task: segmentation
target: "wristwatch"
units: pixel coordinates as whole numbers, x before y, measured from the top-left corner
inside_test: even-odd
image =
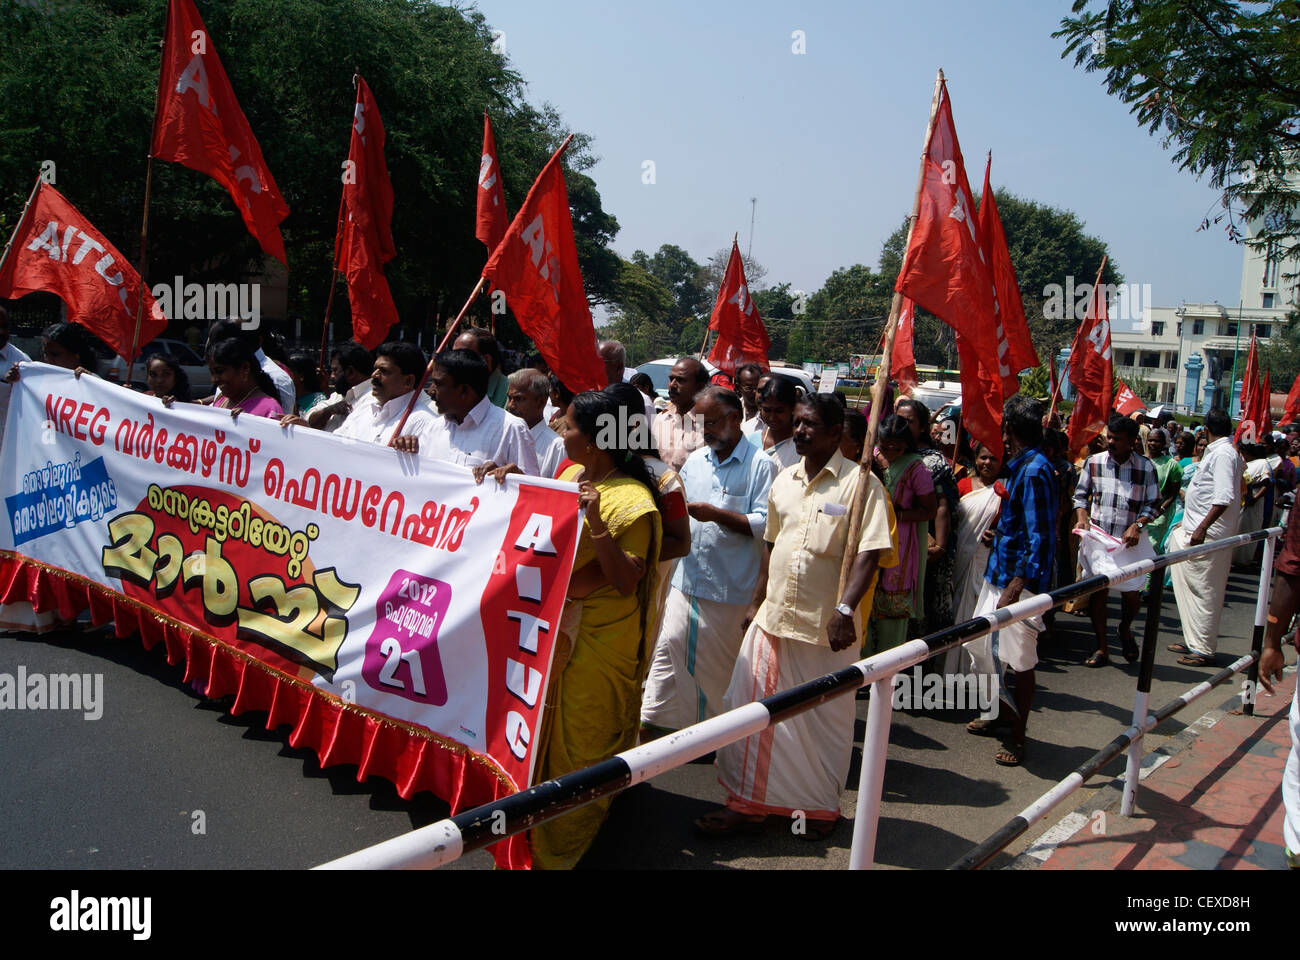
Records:
[[[840,602],[835,608],[837,612],[844,616],[849,617],[853,617],[853,609],[846,604]]]

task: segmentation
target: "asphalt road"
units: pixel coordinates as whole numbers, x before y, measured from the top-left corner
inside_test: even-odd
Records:
[[[99,720],[61,711],[0,711],[0,868],[122,868],[307,868],[446,816],[447,806],[427,793],[405,802],[386,781],[355,782],[355,766],[320,769],[312,752],[289,747],[287,726],[268,733],[262,713],[231,717],[222,704],[203,701],[180,682],[183,669],[166,665],[161,646],[147,653],[137,639],[117,640],[103,631],[37,639],[0,635],[0,673],[102,673],[104,710]],[[1040,642],[1037,692],[1026,763],[1015,769],[993,764],[996,741],[966,734],[970,711],[899,711],[894,713],[876,858],[881,868],[942,869],[1009,819],[1130,723],[1137,670],[1118,657],[1107,668],[1087,669],[1081,663],[1092,649],[1091,628],[1084,617],[1058,614],[1056,638]],[[722,800],[712,766],[697,763],[680,768],[621,794],[582,869],[798,869],[847,866],[852,824],[846,819],[825,843],[804,841],[777,823],[761,836],[715,839],[698,836],[690,821]],[[1166,592],[1151,702],[1156,707],[1208,676],[1210,670],[1178,666],[1164,644],[1181,639],[1172,591]],[[1258,574],[1238,568],[1230,581],[1219,652],[1221,665],[1248,650]],[[1179,732],[1230,693],[1222,687],[1166,723],[1148,738],[1148,751]],[[1123,769],[1121,757],[1009,850],[1014,853]],[[851,819],[856,805],[857,765],[868,703],[857,701],[855,760],[841,809]],[[450,869],[489,869],[491,858],[479,851]]]

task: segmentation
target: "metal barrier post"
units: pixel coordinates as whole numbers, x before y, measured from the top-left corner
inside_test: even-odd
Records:
[[[853,837],[851,846],[849,870],[872,869],[883,788],[883,777],[892,717],[893,675],[872,683],[865,738],[862,756]]]
[[[1147,714],[1155,654],[1158,643],[1164,586],[1164,570],[1156,570],[1151,573],[1148,590],[1148,602],[1140,660],[1138,683],[1134,701],[1132,724],[1138,731],[1129,747],[1125,783],[1121,807],[1121,814],[1126,817],[1132,815],[1144,751],[1143,730]]]
[[[1254,716],[1254,707],[1258,689],[1259,656],[1262,650],[1266,626],[1273,574],[1274,553],[1276,541],[1271,537],[1265,541],[1260,572],[1260,578],[1256,605],[1251,649],[1256,658],[1249,670],[1247,691],[1249,695],[1244,698],[1243,711],[1247,716]]]

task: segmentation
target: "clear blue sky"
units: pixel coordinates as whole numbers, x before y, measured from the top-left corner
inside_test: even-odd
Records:
[[[1059,57],[1064,44],[1051,36],[1070,0],[921,0],[859,3],[717,0],[633,2],[481,0],[476,4],[493,28],[504,31],[507,55],[527,81],[530,101],[555,103],[570,126],[592,135],[599,163],[592,171],[606,208],[621,224],[613,246],[624,256],[674,242],[702,261],[739,232],[742,252],[748,244],[752,195],[758,198],[752,256],[768,269],[767,283],[789,281],[796,289],[817,290],[834,269],[860,262],[876,268],[881,244],[909,211],[936,69],[944,67],[971,186],[979,191],[986,151],[993,149],[993,184],[1031,200],[1071,210],[1106,243],[1128,282],[1150,284],[1154,305],[1238,300],[1243,252],[1219,226],[1197,233],[1202,217],[1218,213],[1216,192],[1176,168],[1165,151],[1104,88],[1101,73],[1088,74]],[[656,184],[642,184],[642,163],[655,162]],[[806,35],[806,54],[791,52],[795,29]]]

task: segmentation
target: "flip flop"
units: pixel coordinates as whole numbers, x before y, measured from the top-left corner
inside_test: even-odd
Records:
[[[966,726],[966,731],[971,734],[977,736],[988,737],[995,736],[995,729],[998,725],[996,720],[986,720],[977,718],[969,722]],[[1001,726],[1006,727],[1006,723]]]
[[[1184,665],[1202,667],[1213,666],[1214,662],[1213,658],[1198,654],[1190,653],[1185,656],[1178,658],[1177,663]]]
[[[1170,652],[1182,654],[1189,654],[1193,652],[1182,643],[1173,643],[1168,645],[1166,649]]]

